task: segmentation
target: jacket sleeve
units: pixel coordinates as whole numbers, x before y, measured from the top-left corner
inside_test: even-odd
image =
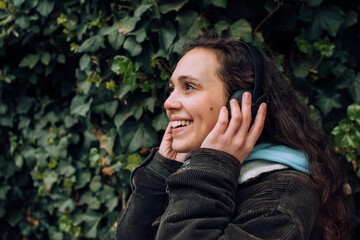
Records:
[[[130,239],[134,240],[149,239],[154,239],[156,229],[151,226],[154,221],[163,214],[168,203],[168,196],[166,192],[166,185],[165,178],[176,171],[182,164],[182,163],[169,159],[165,158],[154,149],[146,160],[137,168],[133,172],[131,178],[132,194],[129,199],[126,208],[121,213],[117,224],[116,239]]]
[[[174,240],[179,239],[205,239],[209,240],[214,239],[227,239],[231,240],[240,239],[301,239],[297,223],[292,218],[280,211],[270,209],[263,211],[258,211],[255,209],[249,214],[236,213],[235,204],[237,185],[241,165],[237,159],[227,153],[210,149],[198,149],[191,152],[187,157],[182,167],[175,173],[168,177],[167,182],[169,189],[169,204],[161,219],[160,225],[156,236],[156,240],[170,239]]]

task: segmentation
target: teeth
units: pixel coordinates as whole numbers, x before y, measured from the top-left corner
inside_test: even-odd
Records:
[[[180,121],[172,121],[172,127],[185,126],[186,126],[190,125],[190,121],[187,121],[184,120]]]

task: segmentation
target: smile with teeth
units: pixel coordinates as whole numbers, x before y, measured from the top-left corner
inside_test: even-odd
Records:
[[[183,120],[181,121],[172,121],[171,124],[173,128],[179,127],[191,125],[189,124],[192,122]]]

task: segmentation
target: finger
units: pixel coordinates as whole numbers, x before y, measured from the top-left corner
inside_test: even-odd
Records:
[[[251,95],[249,92],[245,92],[243,95],[242,102],[241,115],[242,113],[242,122],[239,131],[239,135],[237,136],[246,136],[248,133],[251,122]]]
[[[218,120],[214,128],[211,132],[215,134],[224,134],[227,128],[229,120],[228,117],[228,111],[226,107],[224,105],[220,110]]]
[[[264,127],[266,116],[267,103],[262,103],[259,108],[253,125],[250,130],[248,136],[248,140],[254,145],[260,136]]]
[[[231,137],[235,135],[236,135],[240,128],[242,120],[242,115],[240,107],[237,100],[236,99],[232,99],[231,101],[230,99],[231,115],[231,116],[228,128],[227,127],[226,133],[227,137]]]

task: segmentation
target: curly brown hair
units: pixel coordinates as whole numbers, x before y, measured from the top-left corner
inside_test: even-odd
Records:
[[[278,69],[269,57],[262,53],[263,57],[263,95],[257,100],[266,102],[269,110],[266,117],[264,129],[258,142],[270,142],[285,145],[289,147],[301,150],[307,155],[309,161],[311,177],[315,186],[319,193],[321,199],[319,208],[320,224],[322,231],[322,238],[332,240],[345,240],[351,238],[351,222],[350,205],[346,196],[343,191],[344,177],[342,162],[336,158],[330,149],[325,133],[312,121],[308,108],[300,99],[286,78]],[[227,96],[240,89],[252,89],[254,84],[254,67],[253,60],[247,47],[239,41],[214,34],[202,34],[185,46],[185,53],[195,48],[204,48],[214,51],[220,64],[220,67],[217,72],[225,84],[226,92]]]

